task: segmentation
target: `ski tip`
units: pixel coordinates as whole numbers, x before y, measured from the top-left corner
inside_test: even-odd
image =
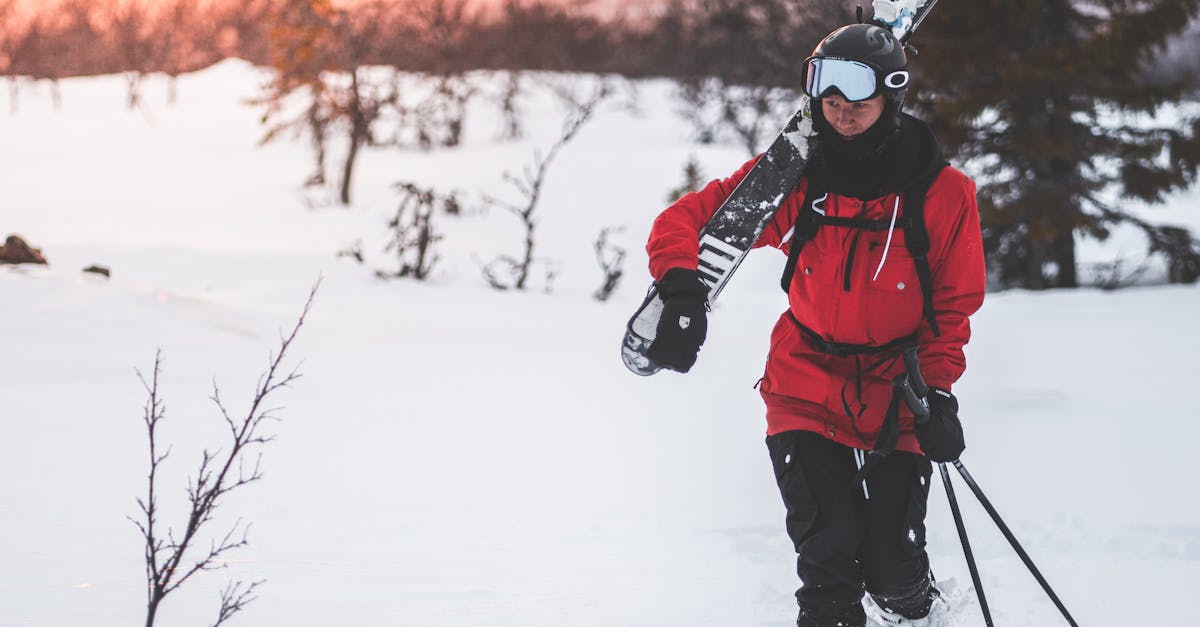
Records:
[[[627,331],[622,343],[621,357],[624,364],[631,372],[640,376],[651,376],[663,368],[655,363],[645,354],[649,347],[649,342]]]

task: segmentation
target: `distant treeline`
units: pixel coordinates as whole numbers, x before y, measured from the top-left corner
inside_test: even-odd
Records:
[[[678,0],[641,13],[598,14],[575,5],[545,0],[507,0],[499,5],[469,0],[364,0],[342,8],[328,0],[118,0],[52,0],[29,5],[21,0],[0,0],[0,76],[48,79],[127,72],[179,74],[200,69],[225,58],[237,57],[262,65],[276,65],[280,32],[304,27],[330,30],[330,41],[353,41],[358,48],[352,61],[340,54],[326,54],[332,71],[370,63],[407,71],[442,74],[481,69],[562,71],[618,74],[630,77],[693,77],[717,74],[749,84],[794,85],[799,64],[821,35],[851,18],[849,12],[807,9],[786,1],[740,0]]]
[[[321,27],[338,31],[334,40],[358,42],[354,60],[338,54],[326,55],[334,71],[369,63],[406,71],[441,74],[480,70],[537,70],[617,74],[633,78],[664,77],[692,80],[711,75],[736,84],[797,87],[799,65],[823,34],[853,19],[850,3],[801,3],[793,0],[670,0],[645,8],[599,14],[578,4],[551,0],[506,0],[498,4],[481,0],[362,0],[344,5],[326,0],[97,0],[0,0],[0,76],[48,79],[127,72],[176,75],[201,69],[226,58],[241,58],[263,66],[277,65],[279,33],[296,27],[288,18],[304,14],[333,16]],[[1194,28],[1163,55],[1156,74],[1200,71],[1200,29]]]

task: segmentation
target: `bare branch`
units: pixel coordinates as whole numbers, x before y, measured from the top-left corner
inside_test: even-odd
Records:
[[[257,589],[266,580],[259,580],[246,584],[240,580],[235,582],[230,582],[221,593],[221,603],[217,621],[209,627],[219,627],[257,598],[254,594]]]
[[[166,528],[166,541],[159,536],[156,494],[158,469],[170,452],[159,453],[156,428],[166,415],[158,390],[158,378],[161,368],[161,350],[157,355],[151,381],[137,373],[148,395],[143,418],[149,434],[151,463],[146,496],[136,500],[142,515],[139,519],[130,518],[143,536],[147,584],[147,627],[153,626],[158,606],[171,593],[200,572],[225,568],[224,555],[247,545],[249,526],[239,518],[218,541],[210,542],[208,550],[191,558],[198,537],[212,520],[224,497],[232,491],[263,478],[261,446],[273,440],[273,435],[260,432],[264,422],[278,420],[274,413],[279,407],[266,408],[265,402],[274,392],[300,378],[296,369],[282,375],[282,365],[293,342],[308,316],[320,283],[319,279],[312,288],[300,316],[290,332],[281,335],[279,349],[271,353],[267,368],[259,380],[248,411],[240,418],[235,418],[222,401],[219,388],[214,381],[211,399],[228,427],[229,439],[225,447],[215,450],[203,449],[194,478],[187,479],[186,492],[189,509],[185,525],[177,536],[174,528]],[[244,589],[240,581],[224,592],[217,624],[221,624],[254,599],[253,592],[261,582],[254,582]],[[253,466],[247,467],[247,454],[254,454]]]

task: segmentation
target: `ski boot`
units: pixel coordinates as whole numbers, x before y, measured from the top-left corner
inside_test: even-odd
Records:
[[[867,594],[864,600],[868,627],[890,627],[894,626],[919,627],[952,627],[946,621],[949,612],[947,602],[936,587],[930,587],[928,601],[916,607],[900,609],[893,609],[887,606],[886,600]]]

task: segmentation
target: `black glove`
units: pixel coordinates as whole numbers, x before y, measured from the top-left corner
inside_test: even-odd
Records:
[[[965,448],[965,444],[962,426],[958,416],[958,401],[950,392],[930,387],[927,397],[930,415],[927,422],[915,424],[915,433],[922,450],[929,459],[939,463],[952,462],[958,460]]]
[[[695,363],[699,349],[706,339],[707,323],[706,319],[708,287],[700,278],[697,271],[684,268],[673,268],[668,270],[659,283],[659,296],[664,304],[662,313],[656,329],[656,336],[647,352],[649,359],[665,368],[687,373]]]

